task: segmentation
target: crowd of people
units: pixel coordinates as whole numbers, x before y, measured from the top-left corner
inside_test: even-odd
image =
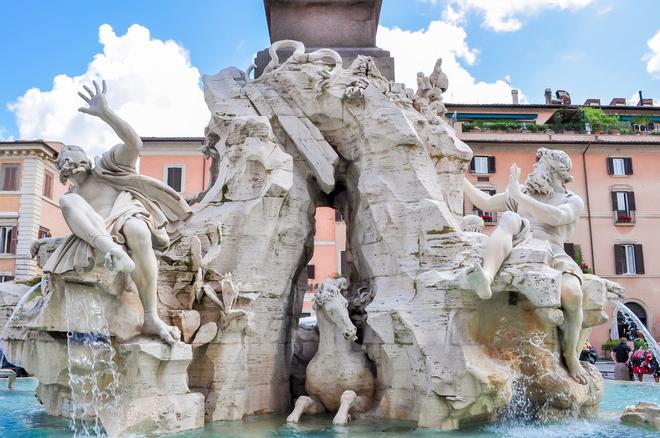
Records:
[[[643,337],[638,337],[632,340],[622,336],[618,345],[614,347],[611,353],[612,360],[615,362],[614,379],[619,380],[631,381],[636,377],[640,382],[643,381],[644,375],[652,375],[656,383],[660,381],[660,363],[648,346]]]

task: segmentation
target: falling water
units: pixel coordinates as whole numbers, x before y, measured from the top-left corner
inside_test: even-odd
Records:
[[[45,278],[40,281],[29,288],[16,305],[12,314],[7,321],[4,327],[2,332],[0,332],[0,369],[4,363],[5,353],[4,338],[9,327],[12,326],[15,317],[20,310],[26,302],[30,301],[31,299],[37,291],[41,294],[43,294],[41,289],[47,287],[47,281]]]
[[[75,436],[105,436],[99,416],[102,410],[116,414],[119,406],[117,391],[119,377],[114,359],[115,355],[100,297],[96,294],[74,294],[65,290],[67,326],[69,330],[67,335],[69,385],[71,389],[70,426]]]
[[[652,350],[654,357],[660,358],[660,347],[651,334],[639,318],[635,315],[633,311],[629,309],[626,305],[621,302],[617,302],[617,311],[622,313],[633,320],[637,326],[638,329],[643,333],[645,341],[647,342],[649,348]]]

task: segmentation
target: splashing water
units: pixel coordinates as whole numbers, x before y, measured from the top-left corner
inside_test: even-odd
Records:
[[[4,362],[5,354],[4,339],[8,330],[12,325],[16,316],[25,303],[31,300],[37,293],[43,295],[42,290],[45,290],[48,284],[47,278],[43,277],[42,280],[30,287],[18,302],[14,308],[14,310],[0,333],[0,369]]]
[[[100,415],[102,411],[113,415],[117,413],[119,405],[117,390],[119,383],[119,376],[115,362],[115,351],[112,344],[100,297],[96,294],[85,294],[83,299],[79,296],[73,297],[71,291],[65,290],[67,326],[70,330],[67,334],[68,363],[69,385],[71,389],[70,423],[69,425],[75,436],[105,436],[100,420]]]
[[[660,347],[651,334],[645,326],[641,321],[634,313],[634,312],[621,302],[617,302],[617,311],[622,313],[633,320],[636,324],[638,329],[643,333],[645,341],[647,342],[649,349],[652,349],[653,354],[656,358],[660,358]]]

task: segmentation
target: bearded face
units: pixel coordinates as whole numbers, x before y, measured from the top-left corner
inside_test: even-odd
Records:
[[[553,196],[555,192],[554,187],[554,174],[551,167],[542,160],[537,162],[532,173],[529,174],[525,183],[524,190],[525,194],[534,195]]]
[[[89,173],[91,170],[91,163],[83,151],[63,151],[58,158],[57,162],[57,166],[59,170],[59,179],[62,184],[64,184],[73,176],[82,173]]]

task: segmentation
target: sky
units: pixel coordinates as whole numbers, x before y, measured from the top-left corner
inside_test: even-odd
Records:
[[[108,81],[108,96],[111,106],[144,136],[200,136],[210,116],[205,104],[200,80],[202,74],[214,74],[229,65],[247,69],[256,53],[270,45],[262,0],[115,0],[108,2],[67,0],[27,2],[0,0],[0,140],[39,138],[80,145],[94,154],[118,141],[112,132],[99,121],[76,111],[83,103],[77,95],[83,84],[102,78]],[[439,56],[450,83],[445,102],[480,103],[511,102],[511,88],[519,89],[523,103],[542,103],[545,88],[569,90],[575,104],[593,96],[607,103],[614,97],[625,97],[635,105],[638,89],[660,105],[660,0],[383,0],[376,45],[391,52],[395,59],[396,80],[414,89],[416,72],[430,73]]]

